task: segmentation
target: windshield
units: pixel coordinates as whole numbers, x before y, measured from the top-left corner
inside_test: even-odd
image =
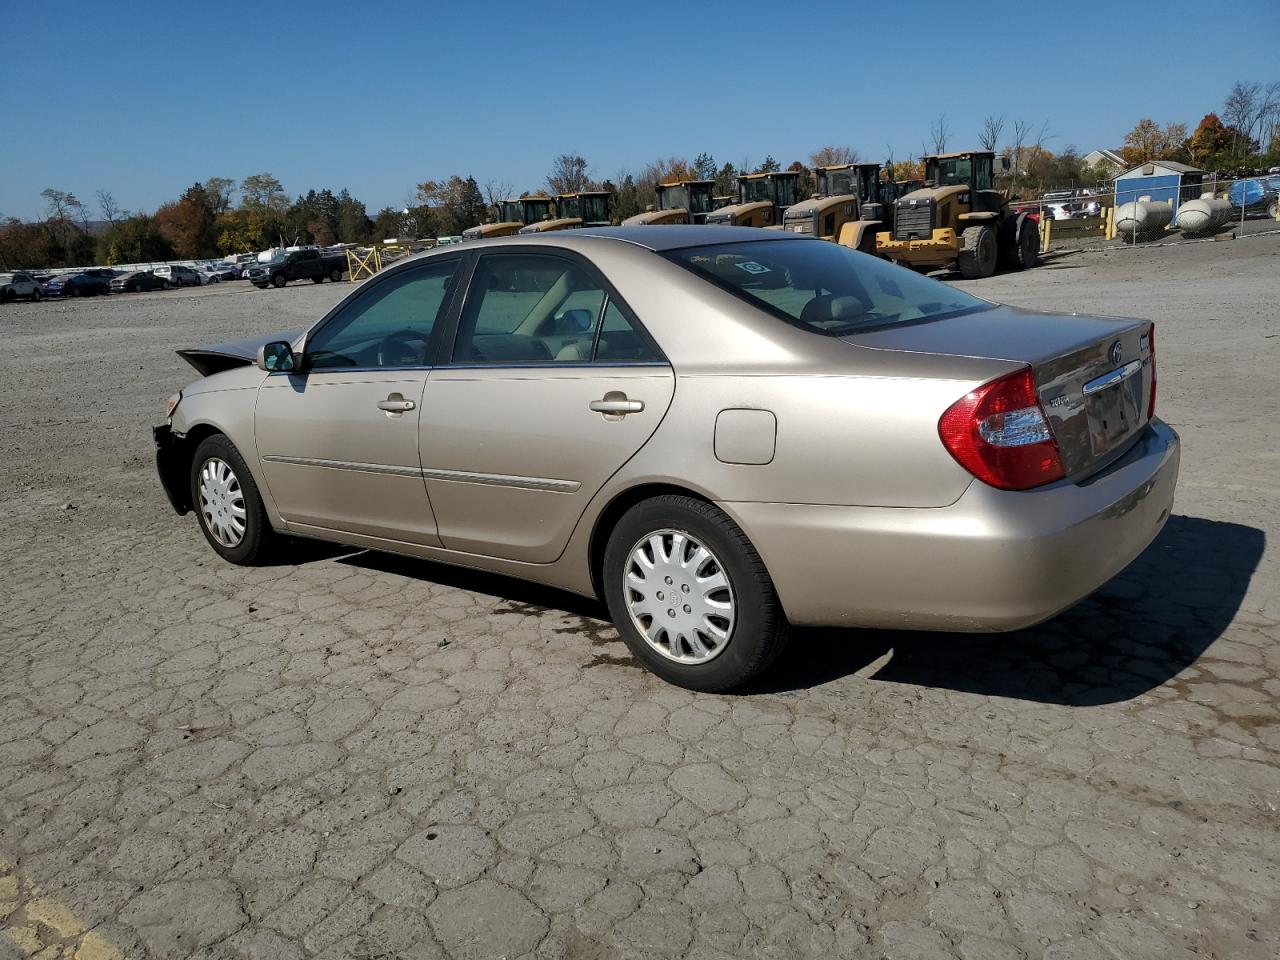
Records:
[[[579,197],[579,216],[585,223],[607,223],[609,219],[607,204],[607,198],[603,196]]]
[[[905,322],[939,319],[959,313],[991,308],[990,304],[940,282],[836,244],[815,240],[759,241],[680,249],[665,254],[671,260],[749,302],[790,323],[823,335],[834,336]]]
[[[972,172],[972,164],[970,158],[965,157],[929,161],[926,178],[939,186],[958,185],[966,185],[970,183]]]
[[[657,189],[658,197],[658,208],[662,210],[687,209],[686,192],[685,187],[681,185],[659,185]]]
[[[825,196],[834,196],[852,195],[857,193],[856,184],[856,173],[852,170],[828,170],[821,175],[825,178]]]
[[[573,196],[559,198],[557,202],[557,214],[558,218],[581,218],[581,201],[579,197]]]
[[[540,222],[547,218],[552,212],[552,205],[549,199],[524,200],[526,217],[524,221],[527,225]]]
[[[688,189],[688,204],[687,208],[691,214],[701,214],[710,212],[714,208],[713,191],[713,184],[708,183],[701,185],[691,185]]]

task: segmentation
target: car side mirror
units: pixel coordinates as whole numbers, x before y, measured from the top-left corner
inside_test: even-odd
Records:
[[[282,372],[294,370],[295,360],[291,345],[285,341],[277,341],[268,343],[258,348],[256,358],[256,364],[259,369],[268,372]]]

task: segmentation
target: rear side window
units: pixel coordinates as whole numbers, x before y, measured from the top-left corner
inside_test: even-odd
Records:
[[[817,333],[834,336],[906,322],[939,319],[959,313],[990,308],[990,304],[947,285],[842,246],[821,240],[795,240],[787,241],[757,241],[673,250],[666,255],[670,260],[785,321]]]
[[[590,361],[606,295],[601,283],[592,273],[572,261],[557,256],[517,255],[483,257],[475,273],[453,352],[454,363],[533,363]]]

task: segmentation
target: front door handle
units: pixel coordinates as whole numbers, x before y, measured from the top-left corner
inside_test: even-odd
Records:
[[[390,413],[401,413],[415,409],[416,404],[411,400],[404,399],[402,395],[398,393],[392,393],[387,399],[377,402],[378,409]]]
[[[622,415],[642,412],[644,408],[644,401],[628,399],[624,393],[612,391],[605,395],[603,399],[590,402],[589,408],[593,411],[605,414]]]

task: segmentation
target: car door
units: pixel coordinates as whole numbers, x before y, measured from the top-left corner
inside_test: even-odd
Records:
[[[336,530],[411,543],[438,545],[436,522],[423,480],[418,449],[418,427],[423,389],[442,329],[439,323],[450,307],[460,257],[433,258],[374,279],[309,334],[296,371],[270,373],[259,390],[255,419],[255,432],[263,476],[282,516],[292,527]]]
[[[449,356],[428,377],[420,426],[422,464],[443,544],[450,549],[538,563],[558,558],[589,501],[612,475],[645,444],[665,414],[675,389],[672,369],[638,321],[594,267],[574,254],[508,247],[478,256]]]

